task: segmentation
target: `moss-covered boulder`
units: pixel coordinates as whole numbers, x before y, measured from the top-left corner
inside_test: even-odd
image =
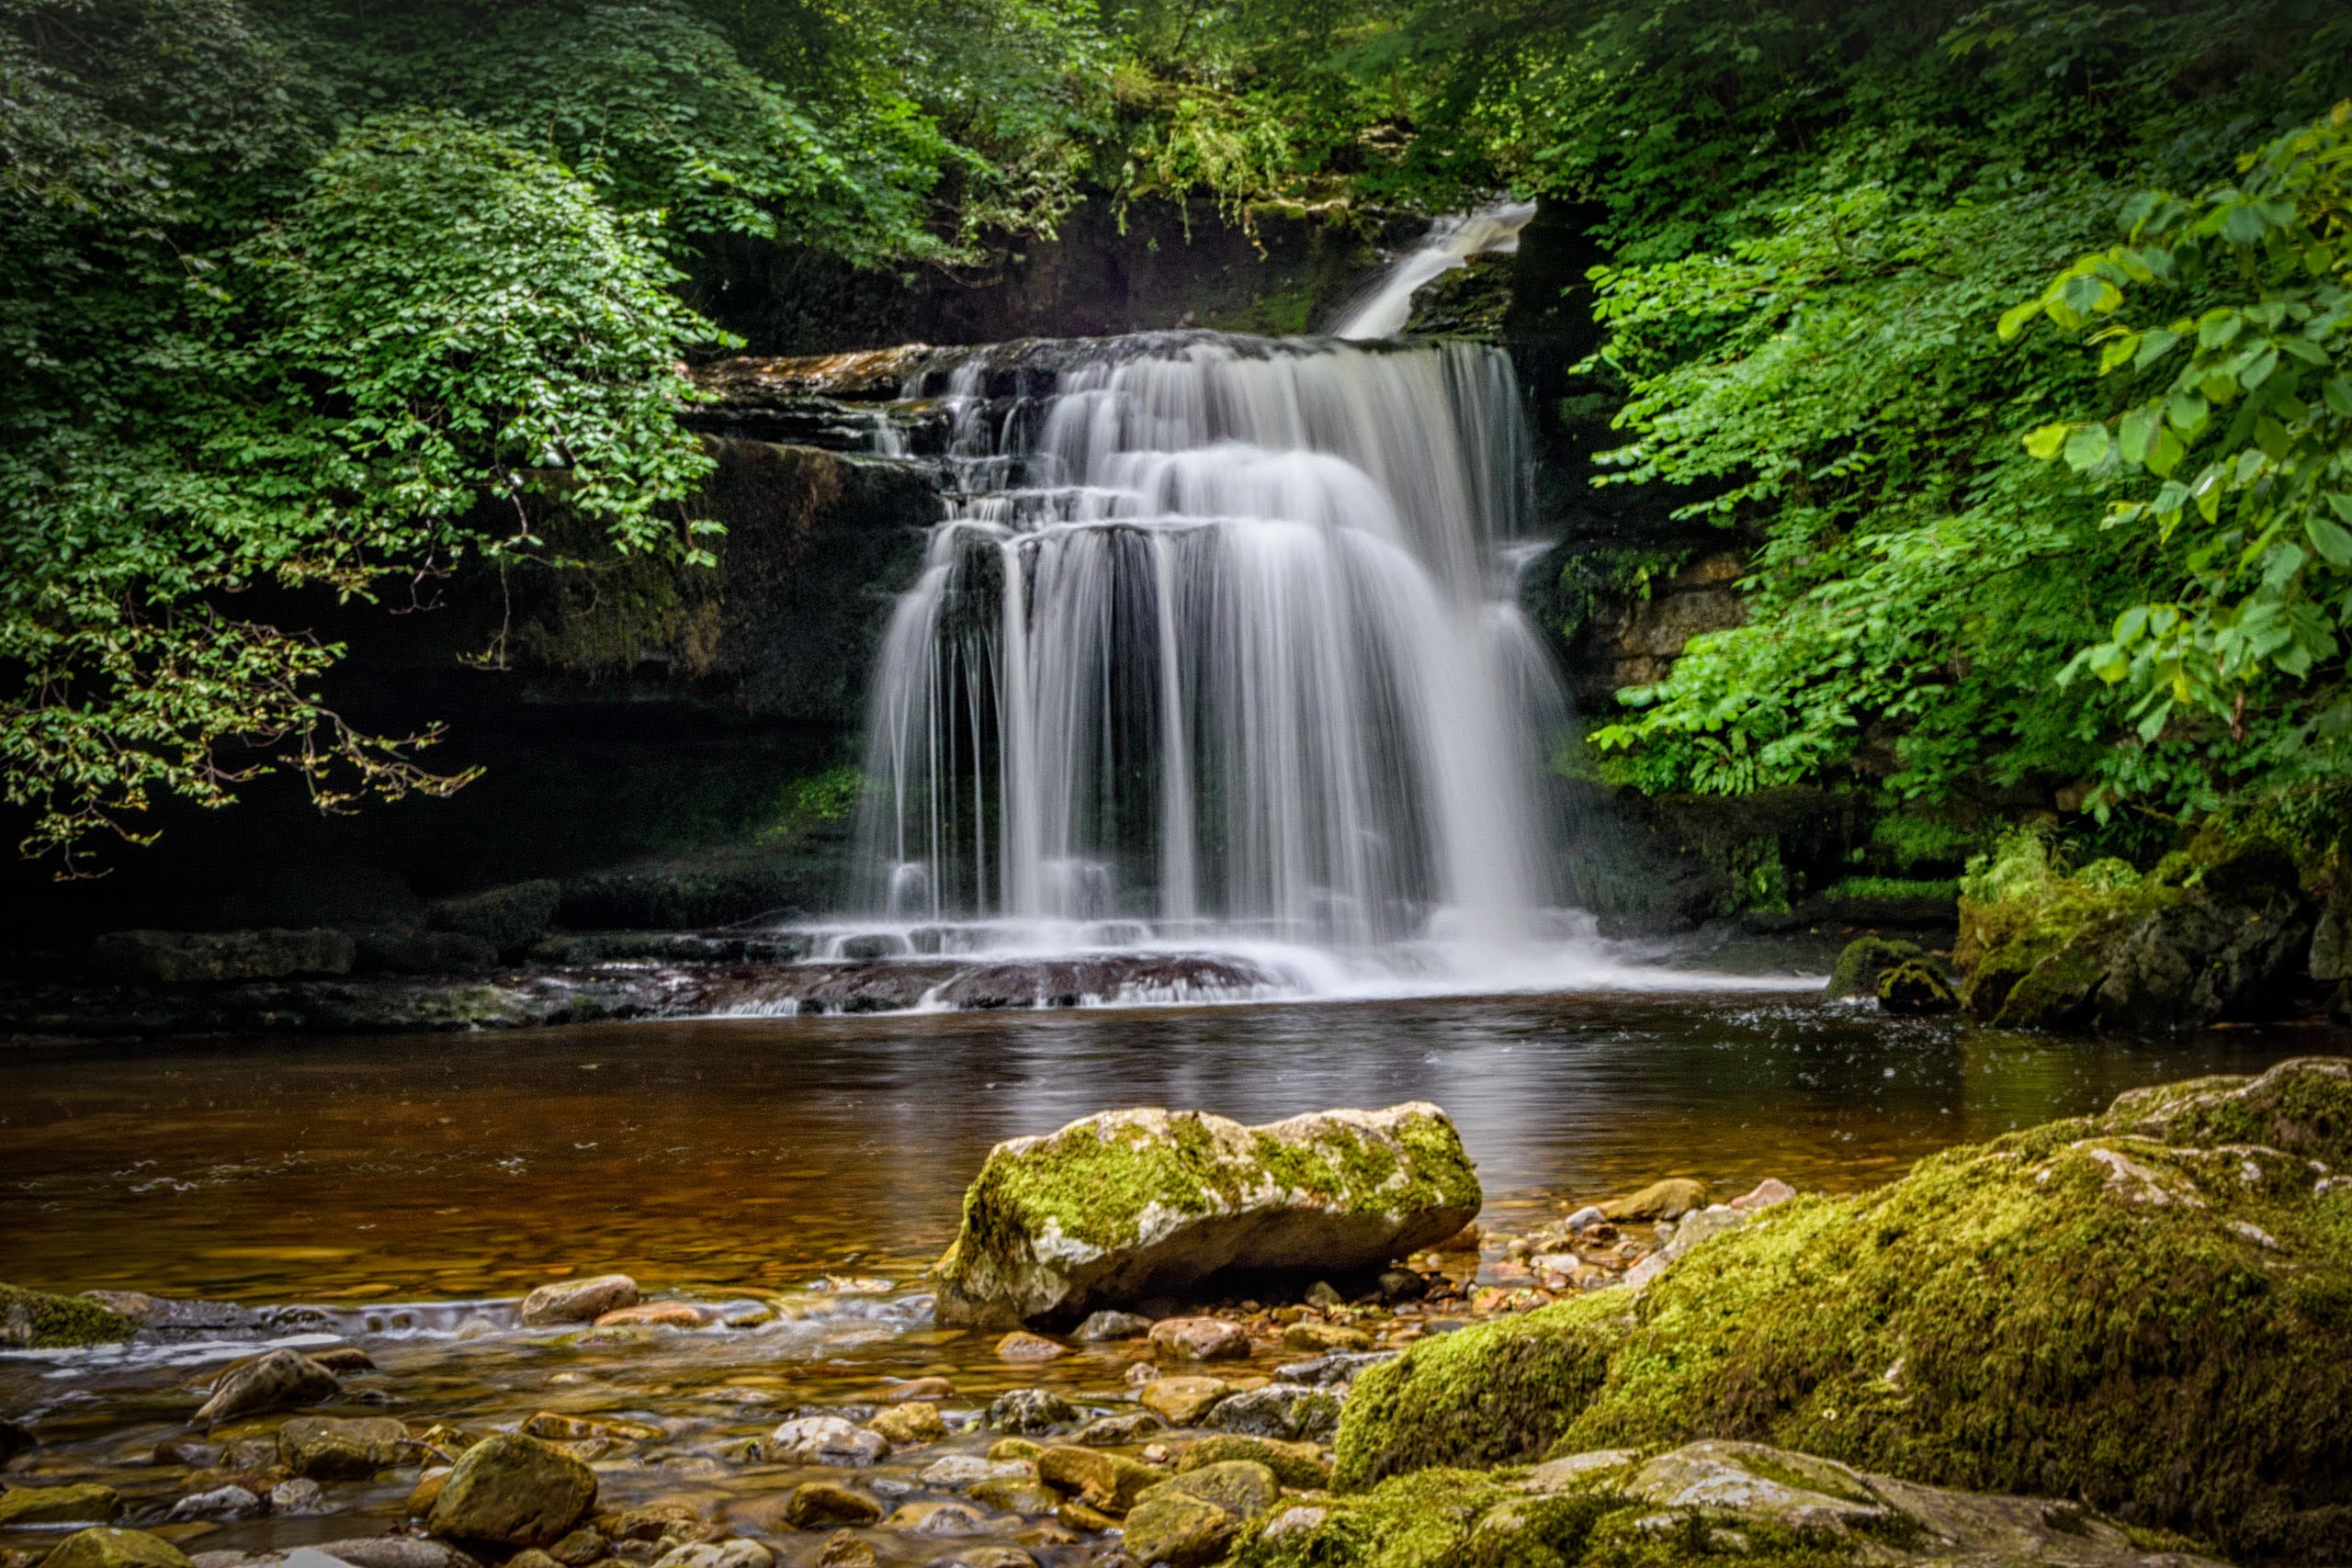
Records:
[[[2291,858],[2267,839],[2206,839],[2144,874],[2120,860],[2103,860],[2064,872],[2041,835],[2015,834],[1964,882],[1956,961],[1968,976],[1963,998],[1971,1013],[2007,1029],[2109,1028],[2140,1031],[2199,1026],[2220,1018],[2257,1015],[2275,1004],[2306,963],[2313,924]]]
[[[1644,1459],[1631,1450],[1584,1451],[1528,1471],[1427,1471],[1388,1481],[1368,1493],[1276,1508],[1238,1543],[1230,1560],[1238,1568],[1668,1568],[1718,1562],[1747,1568],[1838,1568],[1842,1565],[1967,1564],[1973,1568],[2186,1568],[2211,1562],[2069,1501],[1975,1495],[1871,1474],[1806,1454],[1747,1443],[1702,1441]]]
[[[190,1560],[179,1548],[163,1538],[141,1530],[99,1528],[79,1531],[62,1541],[42,1559],[41,1568],[191,1568]]]
[[[37,1349],[75,1348],[123,1341],[137,1333],[138,1322],[91,1299],[57,1295],[0,1283],[0,1348]]]
[[[544,1547],[562,1538],[591,1513],[599,1488],[594,1472],[569,1451],[543,1440],[514,1434],[499,1434],[471,1447],[458,1460],[429,1512],[427,1527],[432,1534],[446,1538],[525,1547]]]
[[[1859,937],[1843,948],[1834,968],[1825,995],[1833,999],[1876,997],[1881,976],[1903,963],[1926,957],[1926,951],[1917,943],[1906,940],[1883,938],[1874,934]]]
[[[1188,1292],[1217,1274],[1261,1270],[1329,1273],[1369,1270],[1455,1233],[1479,1211],[1483,1193],[1455,1128],[1437,1106],[1415,1102],[1375,1111],[1331,1111],[1251,1128],[1217,1116],[1149,1109],[1112,1111],[1074,1122],[1051,1134],[997,1145],[966,1195],[961,1231],[938,1267],[937,1314],[942,1323],[1069,1325],[1095,1310]]]
[[[1339,1484],[1355,1488],[1426,1467],[1532,1462],[1553,1453],[1675,1443],[1703,1436],[1771,1442],[1935,1485],[2077,1496],[2135,1523],[2183,1529],[2245,1555],[2326,1559],[2352,1552],[2352,1183],[2328,1174],[2352,1162],[2352,1060],[2305,1057],[2253,1078],[2216,1078],[2124,1095],[2108,1113],[2053,1123],[1927,1159],[1899,1182],[1849,1198],[1798,1197],[1699,1245],[1642,1289],[1609,1291],[1423,1343],[1359,1378],[1337,1438]]]
[[[1876,992],[1883,1011],[1901,1015],[1929,1015],[1958,1011],[1961,1001],[1940,972],[1925,959],[1910,959],[1882,974]]]

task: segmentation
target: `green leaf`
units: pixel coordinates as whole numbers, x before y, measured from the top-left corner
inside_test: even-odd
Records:
[[[2352,567],[2352,534],[2335,521],[2314,511],[2306,516],[2305,533],[2313,550],[2331,566],[2340,568]]]
[[[2143,369],[2180,343],[2180,334],[2160,327],[2142,334],[2133,361],[2135,369]]]
[[[2035,316],[2042,312],[2043,306],[2041,300],[2036,299],[2018,305],[2002,314],[1997,322],[1997,335],[2004,342],[2012,341],[2018,336],[2025,325]]]
[[[2158,427],[2147,462],[2151,471],[2160,478],[2168,478],[2187,455],[2186,444],[2168,427]],[[2177,513],[2180,502],[2176,501],[2170,510]]]
[[[2171,424],[2184,435],[2192,439],[2201,431],[2210,416],[2210,405],[2205,398],[2194,391],[2176,391],[2166,401],[2166,414]]]
[[[2199,320],[2199,346],[2209,351],[2225,345],[2237,335],[2245,324],[2237,310],[2222,308],[2217,308],[2207,312]]]
[[[2128,462],[2136,466],[2145,465],[2154,434],[2160,427],[2161,415],[2154,405],[2144,405],[2132,410],[2123,416],[2120,427],[2120,445],[2122,457]]]
[[[2240,204],[2230,209],[2223,220],[2222,231],[2223,236],[2234,244],[2250,245],[2260,241],[2270,227],[2257,207],[2252,204]]]
[[[2038,459],[2048,460],[2055,457],[2067,438],[2069,426],[2063,423],[2045,425],[2027,433],[2023,438],[2024,445],[2030,455]]]
[[[2104,423],[2089,423],[2075,428],[2066,439],[2064,447],[2064,461],[2076,472],[2086,471],[2096,466],[2107,457],[2110,448],[2110,434]]]

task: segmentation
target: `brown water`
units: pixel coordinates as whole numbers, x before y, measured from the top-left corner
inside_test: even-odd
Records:
[[[669,1438],[599,1462],[606,1497],[687,1499],[801,1562],[820,1540],[782,1531],[773,1514],[796,1472],[742,1463],[741,1447],[799,1404],[852,1400],[892,1379],[939,1372],[956,1383],[949,1417],[967,1420],[1000,1388],[1045,1382],[1106,1411],[1121,1407],[1133,1346],[1082,1352],[1037,1371],[997,1362],[990,1336],[933,1328],[919,1272],[952,1235],[960,1191],[991,1143],[1114,1106],[1159,1103],[1259,1121],[1326,1107],[1434,1100],[1456,1119],[1488,1190],[1487,1224],[1510,1229],[1665,1175],[1697,1175],[1728,1193],[1774,1175],[1804,1189],[1849,1190],[1889,1179],[1928,1151],[2102,1105],[2123,1088],[2352,1046],[2342,1033],[2230,1029],[2160,1043],[2065,1043],[1881,1016],[1813,996],[1547,996],[1178,1010],[721,1021],[365,1040],[17,1049],[0,1059],[0,1280],[52,1289],[129,1288],[250,1303],[325,1303],[324,1326],[366,1347],[382,1367],[351,1387],[409,1421],[508,1427],[537,1408],[612,1412],[662,1425]],[[28,1463],[43,1477],[104,1479],[151,1510],[178,1496],[187,1474],[147,1457],[183,1425],[213,1371],[251,1342],[0,1359],[0,1413],[33,1422],[47,1445]],[[594,1337],[513,1330],[512,1299],[548,1279],[614,1269],[633,1273],[648,1290],[775,1313],[758,1327]],[[329,1540],[392,1525],[408,1480],[330,1484],[335,1515],[199,1528],[190,1549]],[[974,1432],[859,1476],[888,1501],[940,1453],[986,1447]],[[886,1562],[943,1561],[955,1543],[877,1530]],[[887,1290],[810,1289],[850,1276],[889,1281]]]

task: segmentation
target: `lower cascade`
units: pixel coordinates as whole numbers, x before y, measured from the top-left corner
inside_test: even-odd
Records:
[[[1527,470],[1527,435],[1510,362],[1498,349],[1460,343],[1369,345],[1191,333],[980,350],[944,375],[949,497],[922,574],[889,622],[869,713],[859,904],[918,951],[1260,942],[1357,955],[1381,951],[1504,953],[1545,934],[1561,853],[1539,752],[1566,716],[1563,690],[1511,592]]]

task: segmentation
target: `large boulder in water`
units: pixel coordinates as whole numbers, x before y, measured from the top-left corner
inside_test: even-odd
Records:
[[[1478,1213],[1483,1193],[1455,1128],[1440,1108],[1418,1101],[1374,1111],[1339,1109],[1251,1128],[1215,1115],[1153,1109],[1114,1111],[1070,1123],[1051,1135],[1010,1140],[993,1149],[966,1197],[961,1232],[938,1267],[937,1314],[942,1323],[1069,1325],[1095,1310],[1187,1292],[1218,1273],[1261,1271],[1331,1273],[1368,1270],[1453,1234]]]
[[[518,1434],[498,1434],[470,1448],[458,1460],[432,1506],[426,1527],[435,1536],[525,1547],[544,1547],[566,1535],[592,1510],[599,1488],[595,1474],[582,1461],[556,1445]]]
[[[2251,1078],[2218,1077],[2124,1094],[2106,1114],[2060,1122],[1924,1159],[1901,1181],[1848,1197],[1799,1196],[1699,1242],[1643,1286],[1601,1291],[1512,1318],[1425,1340],[1359,1377],[1340,1419],[1336,1482],[1344,1490],[1435,1467],[1500,1465],[1604,1448],[1649,1450],[1702,1437],[1776,1444],[1923,1483],[2076,1497],[2134,1523],[2193,1532],[2239,1557],[2336,1562],[2352,1549],[2352,1059],[2303,1057]]]

